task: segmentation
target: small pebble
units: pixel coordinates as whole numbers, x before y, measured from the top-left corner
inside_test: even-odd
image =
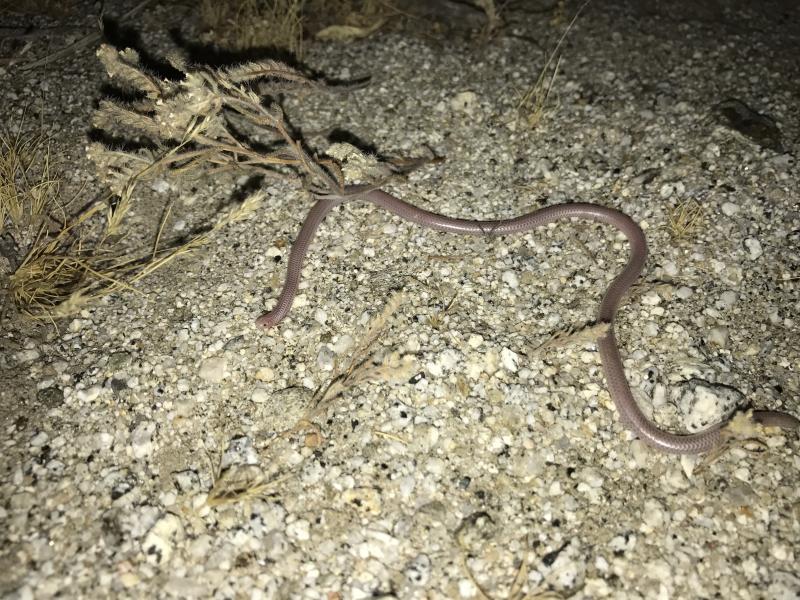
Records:
[[[332,371],[335,365],[336,355],[332,348],[328,345],[324,345],[319,349],[317,356],[317,366],[323,371]]]
[[[139,424],[132,432],[130,441],[132,453],[135,458],[140,459],[144,458],[152,454],[154,446],[152,438],[156,430],[155,422],[146,421]]]
[[[505,369],[511,373],[516,373],[518,369],[518,366],[520,358],[519,355],[507,348],[503,348],[501,351],[501,358],[502,364]]]
[[[471,117],[476,112],[478,104],[478,97],[476,93],[472,91],[465,91],[456,94],[451,98],[450,105],[451,109],[455,112],[462,113]]]
[[[708,342],[712,344],[722,348],[726,347],[728,342],[729,336],[729,332],[728,328],[720,326],[711,328],[709,332],[708,337]]]
[[[142,543],[142,548],[148,560],[151,564],[157,565],[168,563],[171,559],[175,542],[183,539],[184,535],[184,530],[183,525],[179,517],[171,513],[166,513],[157,521],[147,534]]]
[[[519,286],[519,280],[517,274],[513,271],[504,271],[502,275],[502,281],[507,284],[511,288],[516,290]]]
[[[204,360],[201,364],[199,372],[199,376],[206,381],[213,383],[219,383],[223,381],[227,374],[227,362],[224,357],[213,357]]]
[[[731,202],[723,202],[721,209],[724,215],[731,217],[737,214],[740,210],[739,206]]]
[[[270,393],[265,389],[260,387],[256,387],[251,394],[251,400],[255,403],[262,404],[267,402],[270,397]]]
[[[753,238],[749,238],[744,241],[745,246],[749,253],[749,258],[752,260],[756,260],[762,256],[763,252],[761,244],[757,239]]]

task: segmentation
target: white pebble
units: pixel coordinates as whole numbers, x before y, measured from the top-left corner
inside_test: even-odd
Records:
[[[461,579],[458,583],[458,588],[460,597],[465,598],[472,598],[477,595],[477,591],[476,587],[472,581],[468,579]]]
[[[151,189],[156,192],[162,194],[168,192],[171,188],[170,183],[164,179],[160,178],[152,181],[150,185]]]
[[[41,447],[45,445],[49,438],[48,434],[42,431],[37,433],[30,439],[29,443],[31,447]]]
[[[15,358],[20,362],[30,362],[35,360],[39,358],[40,354],[36,349],[28,349],[20,351],[15,354]]]
[[[504,271],[501,277],[503,282],[507,284],[511,288],[516,290],[519,286],[519,280],[517,274],[513,271]]]
[[[269,367],[262,367],[257,370],[255,376],[259,381],[268,382],[274,380],[275,375],[273,369]]]
[[[156,429],[155,423],[147,421],[141,423],[135,428],[131,434],[131,449],[134,457],[138,459],[144,458],[152,453],[154,446],[152,439]]]
[[[100,393],[102,388],[99,386],[92,386],[86,389],[76,391],[76,397],[82,402],[92,402],[97,399]]]
[[[749,252],[749,258],[752,260],[756,260],[762,256],[763,252],[762,247],[760,243],[757,239],[753,238],[749,238],[744,241],[744,243]]]
[[[794,555],[788,548],[787,548],[785,544],[779,542],[775,542],[771,549],[771,552],[774,558],[781,561],[785,561]]]
[[[467,343],[471,348],[476,349],[484,342],[484,338],[478,334],[471,334],[468,339]]]
[[[346,334],[341,336],[334,342],[333,349],[336,354],[339,355],[343,354],[349,350],[352,346],[354,342],[352,336]]]
[[[432,569],[432,563],[430,557],[425,554],[419,554],[408,562],[404,570],[405,577],[409,584],[416,586],[425,586],[429,581]]]
[[[101,432],[95,435],[95,442],[94,446],[99,450],[106,450],[111,448],[113,444],[114,438],[110,433],[105,432]]]
[[[413,353],[419,352],[421,345],[418,336],[412,334],[406,338],[405,344],[405,348],[408,352]]]
[[[653,387],[652,396],[652,406],[657,407],[663,406],[666,402],[666,386],[658,381]]]
[[[722,348],[726,347],[728,342],[729,336],[729,332],[728,328],[722,326],[718,326],[712,328],[709,333],[708,339],[709,343],[717,346]]]
[[[439,363],[444,370],[451,371],[455,369],[458,365],[460,361],[460,357],[459,353],[452,349],[445,349],[439,356]]]
[[[144,538],[142,544],[142,548],[148,560],[151,564],[158,565],[169,562],[172,555],[174,542],[183,538],[184,534],[184,529],[179,517],[171,513],[166,513],[157,521]]]
[[[740,210],[739,206],[731,202],[723,202],[721,209],[724,215],[729,216],[733,216],[737,214]]]
[[[677,266],[675,262],[670,260],[666,260],[662,265],[662,268],[665,274],[671,277],[675,277],[679,271]]]
[[[477,107],[478,101],[478,97],[476,93],[472,91],[465,91],[457,94],[450,99],[450,106],[453,111],[463,113],[467,115],[473,115]]]
[[[441,365],[436,362],[430,361],[426,363],[426,369],[430,375],[434,378],[440,378],[443,374],[443,369]]]
[[[256,387],[253,391],[251,395],[251,400],[255,403],[262,404],[268,401],[270,394],[266,389],[260,387]]]
[[[310,537],[310,522],[304,519],[299,519],[291,523],[286,528],[286,532],[289,537],[299,541],[307,541]]]
[[[518,355],[509,349],[503,348],[501,351],[501,359],[503,367],[508,371],[512,373],[516,373],[518,369],[519,355]]]
[[[734,292],[730,290],[721,293],[717,302],[719,308],[733,308],[740,297]]]
[[[204,360],[201,364],[199,372],[199,376],[206,381],[213,383],[220,383],[226,376],[227,363],[224,357],[215,357]]]
[[[445,463],[442,459],[434,457],[430,457],[427,461],[425,465],[426,471],[434,475],[440,476],[443,472],[445,468]]]
[[[651,306],[656,306],[660,304],[662,300],[660,296],[654,291],[649,291],[641,296],[641,302],[646,305]]]
[[[644,510],[642,514],[642,519],[646,525],[652,529],[657,529],[663,526],[665,519],[664,511],[660,502],[654,499],[647,499],[644,503]]]
[[[631,443],[631,452],[635,463],[638,468],[643,469],[648,467],[648,460],[652,450],[640,439],[634,439]]]
[[[591,467],[587,467],[582,469],[580,473],[580,479],[588,485],[593,488],[600,488],[604,481],[604,479],[598,470]]]
[[[324,371],[332,371],[334,367],[336,356],[333,350],[327,345],[323,345],[320,349],[317,356],[317,364],[320,369]]]
[[[709,425],[716,423],[736,406],[743,402],[743,394],[734,388],[722,385],[717,385],[698,379],[693,379],[676,387],[676,393],[678,397],[681,409],[684,415],[683,419],[685,426],[691,433],[705,428]]]

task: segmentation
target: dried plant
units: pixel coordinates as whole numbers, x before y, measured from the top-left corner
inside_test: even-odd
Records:
[[[339,191],[344,182],[335,162],[313,159],[293,135],[275,98],[282,93],[301,94],[325,88],[286,65],[276,61],[249,62],[238,66],[213,70],[199,69],[191,70],[178,59],[172,58],[172,66],[185,74],[179,81],[159,79],[140,66],[137,53],[130,49],[120,52],[104,44],[97,53],[110,76],[139,96],[137,100],[126,104],[104,101],[95,115],[94,125],[112,135],[121,135],[128,140],[135,136],[140,141],[135,148],[121,150],[99,143],[90,145],[89,155],[96,163],[101,174],[115,193],[123,195],[126,188],[167,172],[182,175],[201,168],[204,175],[222,171],[237,171],[249,174],[287,175],[281,167],[292,167],[304,177],[310,189],[328,192]],[[119,206],[117,210],[125,211],[128,206]]]
[[[318,39],[326,40],[347,41],[370,36],[384,26],[391,17],[399,15],[403,12],[386,0],[306,0],[304,21],[308,26],[308,33]]]
[[[705,211],[702,205],[693,199],[688,199],[678,203],[676,206],[669,209],[668,220],[668,226],[671,236],[675,239],[683,239],[692,236],[702,227]]]
[[[118,237],[124,216],[131,205],[136,182],[144,177],[152,163],[125,179],[117,174],[118,202],[110,203],[111,195],[89,202],[82,198],[82,189],[70,197],[64,197],[62,176],[54,163],[51,140],[40,133],[25,133],[24,123],[20,123],[16,134],[0,133],[0,257],[4,280],[4,292],[21,312],[29,317],[52,320],[73,314],[101,296],[122,289],[131,290],[132,284],[179,256],[195,249],[206,242],[214,232],[230,223],[247,217],[263,199],[264,193],[253,194],[242,203],[221,216],[205,231],[185,241],[162,241],[164,220],[159,226],[152,244],[139,250],[122,248]],[[142,73],[131,72],[130,76],[152,96],[159,88],[160,83]],[[81,203],[86,207],[75,213],[70,212],[71,206]],[[173,156],[177,150],[170,149],[163,154]]]
[[[153,247],[136,251],[125,251],[110,236],[112,222],[102,216],[107,213],[107,205],[104,201],[96,202],[55,232],[49,232],[43,228],[39,237],[20,265],[9,278],[9,287],[13,301],[28,317],[51,320],[74,314],[101,297],[120,290],[134,290],[131,285],[182,255],[192,252],[205,244],[220,229],[233,222],[247,218],[263,200],[264,192],[257,192],[218,219],[207,231],[180,243],[159,244],[163,225],[159,229]],[[104,224],[105,228],[101,235],[91,233]]]
[[[93,123],[111,136],[125,141],[125,145],[90,144],[88,154],[112,192],[75,215],[68,216],[69,201],[61,198],[60,179],[51,169],[49,143],[37,136],[2,136],[0,163],[0,252],[9,264],[8,290],[15,304],[30,317],[52,319],[72,314],[103,295],[126,288],[177,257],[202,247],[215,232],[230,223],[247,217],[264,199],[262,191],[250,196],[240,205],[222,215],[204,231],[187,240],[162,240],[168,210],[158,226],[152,245],[138,250],[123,249],[119,244],[126,217],[134,203],[138,184],[168,173],[182,175],[201,169],[203,174],[227,170],[295,177],[299,171],[309,188],[323,192],[339,191],[344,182],[335,162],[313,159],[290,133],[279,106],[274,102],[266,102],[252,89],[260,85],[267,94],[308,91],[322,87],[281,63],[269,61],[250,63],[217,71],[189,70],[179,82],[160,78],[140,66],[137,54],[131,50],[120,52],[103,45],[97,53],[111,77],[136,98],[127,103],[102,101]],[[250,140],[242,132],[248,127],[271,139],[266,142]],[[174,68],[184,67],[180,61],[172,60]]]
[[[305,0],[203,0],[200,5],[200,18],[203,24],[209,31],[207,36],[219,45],[236,51],[260,47],[270,47],[284,50],[299,58],[303,56],[303,11]]]
[[[500,27],[501,23],[500,12],[496,5],[495,0],[472,0],[473,4],[475,5],[484,12],[487,18],[487,22],[483,32],[483,35],[487,38],[492,37]]]
[[[560,64],[561,58],[559,51],[564,41],[581,13],[591,0],[587,0],[577,11],[549,55],[535,83],[522,93],[517,103],[516,111],[519,119],[532,129],[538,126],[542,120],[548,107],[548,101],[552,93]]]
[[[8,132],[0,134],[0,233],[3,245],[3,256],[16,268],[15,259],[26,254],[34,244],[42,228],[64,222],[69,201],[63,202],[61,198],[61,178],[52,165],[51,142],[44,133],[25,133],[23,120],[15,134]]]
[[[569,345],[574,345],[586,343],[593,343],[608,332],[610,325],[607,323],[602,323],[590,324],[579,327],[572,327],[555,332],[549,338],[529,352],[530,357],[548,349],[565,347]]]
[[[262,499],[276,493],[275,488],[290,478],[294,473],[271,476],[267,475],[259,465],[250,464],[232,465],[218,473],[208,494],[205,504],[212,507]]]
[[[75,303],[86,292],[89,282],[108,277],[97,257],[96,248],[88,240],[96,225],[99,208],[94,204],[73,217],[67,213],[81,192],[65,199],[62,177],[53,159],[53,143],[43,132],[26,133],[24,119],[17,126],[17,133],[0,133],[0,259],[2,263],[3,291],[20,311],[31,316],[52,318],[56,308],[70,299]]]
[[[364,382],[377,381],[397,382],[407,380],[413,373],[416,367],[415,356],[408,354],[402,355],[396,349],[388,352],[382,349],[371,353],[372,347],[384,331],[405,299],[403,293],[397,293],[391,298],[382,311],[372,318],[365,333],[352,353],[347,365],[334,371],[334,375],[326,386],[320,387],[314,395],[311,409],[305,418],[310,421],[326,409],[330,402],[341,395],[346,389]]]
[[[734,448],[742,449],[754,453],[763,452],[769,448],[768,439],[774,435],[782,435],[783,430],[779,428],[769,427],[758,422],[753,416],[753,410],[739,411],[728,421],[724,424],[720,431],[722,443],[703,457],[699,465],[698,471],[705,469]]]

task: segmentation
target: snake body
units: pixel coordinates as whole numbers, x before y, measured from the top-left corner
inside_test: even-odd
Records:
[[[319,226],[330,211],[343,202],[357,199],[367,201],[402,218],[435,230],[457,234],[497,236],[521,233],[557,221],[573,218],[602,222],[613,226],[625,235],[630,245],[630,257],[622,272],[614,279],[606,291],[599,307],[596,321],[609,324],[607,332],[597,341],[608,389],[624,424],[647,444],[662,451],[677,454],[696,454],[709,451],[720,445],[724,421],[698,433],[676,434],[664,430],[647,418],[635,401],[625,374],[613,328],[617,310],[626,293],[641,274],[648,253],[646,239],[642,230],[634,220],[618,210],[590,203],[572,203],[550,206],[510,219],[481,221],[452,218],[425,210],[404,201],[382,190],[367,186],[348,186],[342,193],[316,196],[317,201],[308,213],[290,253],[285,283],[275,307],[257,319],[255,323],[266,328],[273,327],[287,316],[299,286],[304,259]],[[764,425],[792,430],[800,429],[800,420],[787,413],[771,411],[754,411],[753,418]]]

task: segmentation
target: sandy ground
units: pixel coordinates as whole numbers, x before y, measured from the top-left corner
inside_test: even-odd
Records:
[[[266,181],[267,201],[259,212],[219,233],[207,247],[137,283],[138,293],[115,294],[55,326],[18,321],[5,306],[1,341],[0,593],[9,598],[639,598],[797,598],[800,509],[798,438],[794,433],[732,444],[714,457],[675,457],[650,450],[623,427],[611,402],[591,339],[540,349],[553,334],[590,323],[604,289],[626,261],[627,244],[609,228],[574,222],[504,238],[470,238],[431,232],[360,203],[346,204],[327,218],[310,252],[302,293],[288,319],[267,333],[252,324],[279,292],[290,245],[312,200],[291,181]],[[386,187],[409,201],[448,215],[486,219],[512,216],[549,204],[584,200],[618,208],[643,225],[652,251],[640,284],[620,311],[617,329],[629,379],[644,410],[672,431],[701,427],[737,407],[779,408],[800,415],[798,166],[794,156],[800,125],[800,15],[791,2],[647,3],[591,3],[566,38],[550,102],[538,127],[528,128],[515,110],[521,93],[535,82],[567,21],[551,22],[556,13],[508,9],[505,27],[487,43],[418,26],[386,30],[352,44],[310,43],[306,65],[334,79],[373,76],[365,90],[286,101],[286,114],[304,131],[336,126],[339,136],[385,156],[444,156]],[[41,121],[56,139],[68,186],[86,185],[87,198],[104,191],[84,151],[93,108],[106,91],[106,76],[89,46],[46,68],[3,70],[0,110],[5,127]],[[246,184],[241,178],[224,176],[187,181],[163,178],[144,188],[130,217],[133,242],[175,202],[167,233],[201,227]],[[190,8],[152,7],[129,24],[138,48],[157,58],[175,47],[175,28],[191,34]],[[75,9],[66,28],[33,42],[31,60],[91,31],[94,18]],[[742,105],[777,123],[781,136],[761,118],[749,131],[733,127]],[[675,218],[693,202],[702,208],[700,224],[676,233]],[[319,403],[313,393],[350,372],[339,392]],[[14,24],[55,22],[16,14]],[[377,327],[376,342],[363,349],[369,327]]]

